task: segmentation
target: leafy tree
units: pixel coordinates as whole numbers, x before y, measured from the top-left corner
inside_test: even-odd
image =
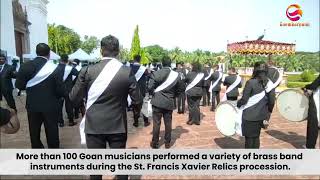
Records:
[[[141,52],[140,51],[141,48],[140,47],[139,29],[139,28],[138,24],[135,29],[134,34],[132,41],[130,52],[130,56],[131,60],[133,59],[135,55],[140,55]]]
[[[94,36],[90,36],[90,37],[86,35],[84,37],[84,41],[82,42],[81,47],[86,53],[90,54],[94,51],[93,50],[97,49],[97,48],[99,44],[99,40],[98,38]]]
[[[128,49],[124,48],[121,46],[120,47],[119,59],[124,62],[127,61],[131,60],[130,59],[130,53]]]
[[[148,46],[144,48],[144,51],[148,54],[150,58],[150,62],[161,62],[164,57],[167,56],[168,56],[168,52],[160,46],[158,45],[151,45],[153,46]]]
[[[79,35],[71,29],[66,27],[62,25],[55,26],[55,24],[49,24],[48,27],[49,45],[55,53],[60,54],[70,54],[77,50],[81,45],[81,40]]]

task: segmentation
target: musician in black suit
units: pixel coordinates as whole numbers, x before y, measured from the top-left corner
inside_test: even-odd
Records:
[[[250,149],[259,149],[260,145],[260,134],[261,128],[266,128],[268,124],[268,118],[270,113],[271,113],[275,103],[275,93],[274,89],[269,92],[266,92],[266,88],[268,81],[267,72],[268,68],[266,64],[262,62],[257,62],[254,66],[253,74],[251,79],[247,81],[244,89],[242,98],[237,102],[237,107],[242,107],[240,106],[246,105],[251,97],[260,93],[265,93],[262,99],[258,99],[256,103],[250,107],[243,110],[242,119],[242,135],[245,136],[245,148]]]
[[[149,82],[148,89],[149,93],[153,95],[151,102],[153,110],[153,130],[152,135],[153,133],[152,140],[150,146],[155,149],[159,148],[159,136],[161,123],[161,119],[163,116],[165,127],[165,148],[170,148],[171,137],[172,125],[172,114],[174,107],[174,98],[180,95],[179,94],[184,92],[184,85],[179,75],[170,83],[163,90],[157,91],[157,88],[162,85],[166,81],[170,74],[172,70],[170,69],[171,65],[171,61],[169,57],[165,57],[162,62],[163,68],[151,74]]]
[[[202,97],[203,93],[204,81],[204,75],[202,72],[202,68],[200,63],[199,62],[195,62],[193,63],[192,64],[192,71],[187,74],[186,77],[186,82],[187,86],[186,90],[187,100],[189,111],[189,115],[187,123],[188,125],[197,124],[195,125],[200,125],[200,101]],[[191,84],[195,81],[196,77],[200,77],[202,74],[202,78],[191,87],[190,85]],[[192,88],[188,90],[188,86]]]
[[[59,98],[64,97],[66,92],[63,83],[63,71],[55,66],[52,66],[52,72],[47,78],[43,79],[32,86],[27,87],[29,81],[39,78],[37,74],[45,65],[49,61],[50,55],[50,49],[48,45],[43,43],[41,43],[36,46],[36,50],[37,56],[34,60],[23,63],[17,75],[16,83],[16,87],[21,90],[26,90],[27,97],[26,102],[26,107],[28,115],[29,128],[31,143],[32,148],[44,148],[40,138],[41,127],[44,122],[44,126],[47,138],[48,148],[59,148],[59,133],[58,129],[59,107]]]
[[[202,105],[205,106],[210,105],[210,93],[209,91],[211,80],[209,79],[211,75],[210,73],[211,71],[211,67],[207,64],[205,64],[204,67],[203,71],[204,75],[204,86],[203,90]],[[206,79],[207,77],[207,81]]]
[[[237,78],[237,74],[236,69],[232,67],[231,69],[230,67],[228,74],[229,74],[225,79],[223,83],[224,86],[226,86],[226,88],[230,88],[228,87],[230,86],[235,82]],[[240,82],[236,87],[229,92],[227,94],[227,100],[234,101],[236,101],[237,100],[239,95],[239,90],[237,89],[242,87],[242,83]]]
[[[147,89],[146,84],[148,73],[147,69],[145,69],[143,73],[140,77],[137,77],[140,79],[136,79],[137,81],[137,86],[139,89],[142,96],[145,97]],[[133,74],[137,74],[137,73],[142,66],[140,63],[141,59],[141,56],[139,55],[135,55],[133,64],[130,65]],[[139,123],[138,119],[139,119],[141,112],[141,110],[143,103],[141,103],[138,108],[134,108],[133,110],[134,120],[133,126],[138,127]],[[144,115],[143,116],[144,122],[144,126],[146,127],[150,125],[150,123],[148,119],[149,118]]]
[[[216,65],[212,68],[214,68],[214,73],[210,76],[211,85],[215,85],[213,86],[211,91],[212,93],[212,104],[211,111],[215,111],[216,105],[218,105],[220,102],[220,95],[222,79],[222,72],[219,72],[219,65]]]
[[[137,87],[137,83],[134,75],[129,67],[121,66],[119,70],[115,74],[109,85],[95,101],[86,112],[85,117],[85,129],[84,129],[87,147],[95,149],[100,148],[105,149],[108,143],[109,147],[113,149],[122,149],[126,148],[127,134],[127,115],[126,111],[127,105],[127,98],[129,93],[132,100],[133,109],[138,107],[136,106],[142,103],[142,97],[138,88]],[[111,61],[120,62],[116,59],[112,60],[118,56],[120,50],[119,47],[119,40],[115,37],[110,35],[105,37],[101,40],[101,53],[104,58],[99,63],[82,68],[80,72],[77,80],[69,96],[71,101],[76,104],[84,97],[87,97],[90,88],[100,88],[98,87],[92,87],[92,85],[103,70]],[[92,179],[102,179],[101,174],[96,176],[91,176]],[[118,176],[118,178],[127,179],[127,176]]]
[[[316,144],[317,139],[319,135],[319,120],[317,116],[319,109],[316,108],[316,105],[313,96],[314,91],[316,91],[319,87],[320,89],[320,75],[310,84],[306,85],[304,89],[307,91],[309,91],[309,104],[308,113],[307,124],[306,143],[306,148],[310,149],[314,149]]]
[[[6,64],[6,56],[4,53],[0,52],[0,101],[2,101],[2,97],[3,95],[9,107],[17,111],[14,99],[12,94],[13,90],[12,78],[16,78],[16,71],[14,67],[8,64]]]
[[[84,102],[82,99],[81,103],[80,103],[76,106],[74,106],[74,118],[77,119],[79,118],[79,112],[80,114],[80,111],[83,118],[85,111]],[[80,61],[79,59],[74,59],[72,62],[72,66],[77,69],[79,75],[80,70],[81,70]],[[73,87],[75,83],[78,76],[78,75],[73,77]]]
[[[180,93],[180,94],[177,98],[178,104],[177,102],[178,108],[178,114],[184,114],[185,112],[185,108],[186,94],[184,93]],[[185,82],[186,75],[187,73],[186,74],[186,69],[184,67],[184,63],[182,62],[178,62],[177,64],[177,68],[176,70],[179,74],[181,78],[182,81]],[[184,85],[185,87],[185,83],[183,83]]]
[[[274,83],[277,81],[280,76],[279,72],[275,66],[274,67],[274,62],[270,60],[268,61],[267,62],[268,66],[268,70],[267,77]]]
[[[70,92],[73,86],[73,76],[78,76],[79,72],[74,68],[75,67],[69,66],[73,68],[69,71],[65,69],[68,65],[69,67],[68,62],[69,64],[68,55],[61,55],[61,57],[59,67],[60,69],[61,67],[64,72],[64,77],[66,72],[70,74],[66,75],[66,79],[64,79],[64,84],[66,88],[67,92],[67,95]],[[74,117],[73,106],[70,100],[68,95],[67,96],[62,98],[61,103],[61,114],[60,119],[59,126],[62,127],[64,126],[63,113],[62,114],[63,106],[63,102],[65,102],[65,110],[66,110],[69,122],[69,126],[73,126],[77,124],[74,120]]]

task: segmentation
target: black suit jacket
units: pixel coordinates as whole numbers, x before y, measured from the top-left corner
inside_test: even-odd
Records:
[[[224,83],[223,82],[224,86],[227,86],[227,88],[231,85],[236,81],[237,75],[230,75],[226,77]],[[237,97],[239,96],[239,92],[238,88],[241,88],[242,86],[242,82],[240,82],[238,86],[237,86],[232,90],[228,93],[227,92],[227,97]]]
[[[153,97],[151,101],[151,104],[156,107],[168,110],[173,110],[174,108],[174,98],[178,96],[179,94],[184,92],[185,89],[184,84],[180,77],[176,78],[178,79],[168,87],[161,91],[154,93],[154,90],[159,86],[166,80],[169,75],[170,71],[170,67],[165,67],[151,74],[150,79],[148,85],[148,90],[150,94],[153,94]]]
[[[13,66],[6,64],[4,64],[2,71],[0,73],[0,96],[2,91],[3,92],[12,91],[13,89],[12,78],[16,78],[16,74],[15,69]]]
[[[62,81],[63,79],[63,71],[57,67],[52,74],[40,83],[32,87],[26,88],[27,82],[33,78],[40,70],[44,66],[47,61],[46,58],[38,57],[33,60],[27,62],[22,65],[17,75],[16,82],[16,88],[22,90],[26,90],[27,96],[26,103],[26,107],[27,111],[32,112],[59,112],[59,99],[66,95],[66,90]]]
[[[205,67],[203,71],[204,75],[204,78],[206,78],[210,73],[211,68],[209,67]],[[204,87],[209,87],[210,85],[210,77],[208,80],[204,80]]]
[[[270,80],[274,83],[277,81],[280,75],[278,71],[274,68],[268,68],[268,70],[267,75]]]
[[[198,82],[195,86],[186,92],[187,95],[192,96],[202,96],[203,92],[204,83],[204,79],[206,77],[203,77],[203,79]],[[192,71],[188,73],[186,77],[186,81],[185,81],[188,86],[193,80],[194,80],[198,73],[193,71]]]
[[[219,76],[219,72],[217,71],[215,71],[211,76],[209,79],[210,79],[211,83],[210,85],[216,81],[217,79],[218,81]],[[221,90],[222,77],[219,82],[217,84],[212,90],[212,91],[216,91],[216,92]]]
[[[269,116],[269,115],[272,111],[275,103],[275,91],[274,88],[271,92],[267,93],[265,97],[256,104],[248,108],[243,111],[242,118],[243,120],[252,121],[259,121],[268,120]],[[239,107],[246,104],[248,102],[249,98],[265,90],[261,84],[259,83],[257,79],[249,79],[251,80],[247,81],[244,89],[242,98],[239,100],[237,106]]]
[[[128,93],[132,100],[132,105],[134,106],[142,103],[142,97],[140,93],[139,89],[137,89],[137,83],[135,77],[130,68],[131,67],[122,66],[116,74],[110,83],[108,87],[90,108],[86,112],[85,133],[90,134],[108,134],[127,133],[127,116],[126,112],[127,104],[127,99]],[[79,104],[84,97],[87,97],[88,92],[94,82],[105,66],[111,60],[103,60],[96,64],[92,65],[82,68],[80,72],[77,80],[69,95],[70,100],[77,105]]]
[[[68,94],[71,90],[74,84],[74,82],[72,78],[74,76],[76,76],[77,77],[79,73],[77,69],[73,67],[70,73],[64,82],[65,87],[67,91],[66,97],[67,95],[68,97]],[[67,64],[60,64],[59,63],[58,68],[61,68],[61,71],[65,71],[66,65]]]
[[[146,90],[147,88],[146,83],[148,74],[147,69],[138,81],[137,84],[137,86],[139,89],[143,97],[144,96],[145,96],[147,90]],[[132,73],[135,74],[136,74],[139,69],[141,65],[139,64],[131,64],[130,66],[132,70]]]

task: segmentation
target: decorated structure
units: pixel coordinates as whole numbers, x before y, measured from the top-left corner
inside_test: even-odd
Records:
[[[238,42],[232,43],[227,45],[227,52],[231,54],[254,55],[290,55],[295,54],[295,44],[284,43],[278,42],[269,41],[261,40],[254,40],[252,41],[248,41]]]

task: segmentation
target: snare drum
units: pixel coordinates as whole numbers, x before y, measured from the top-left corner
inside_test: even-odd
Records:
[[[283,91],[278,95],[276,103],[278,111],[282,117],[290,121],[294,122],[298,122],[302,121],[306,119],[308,115],[309,101],[308,97],[304,94],[302,90],[296,89],[288,89]]]

